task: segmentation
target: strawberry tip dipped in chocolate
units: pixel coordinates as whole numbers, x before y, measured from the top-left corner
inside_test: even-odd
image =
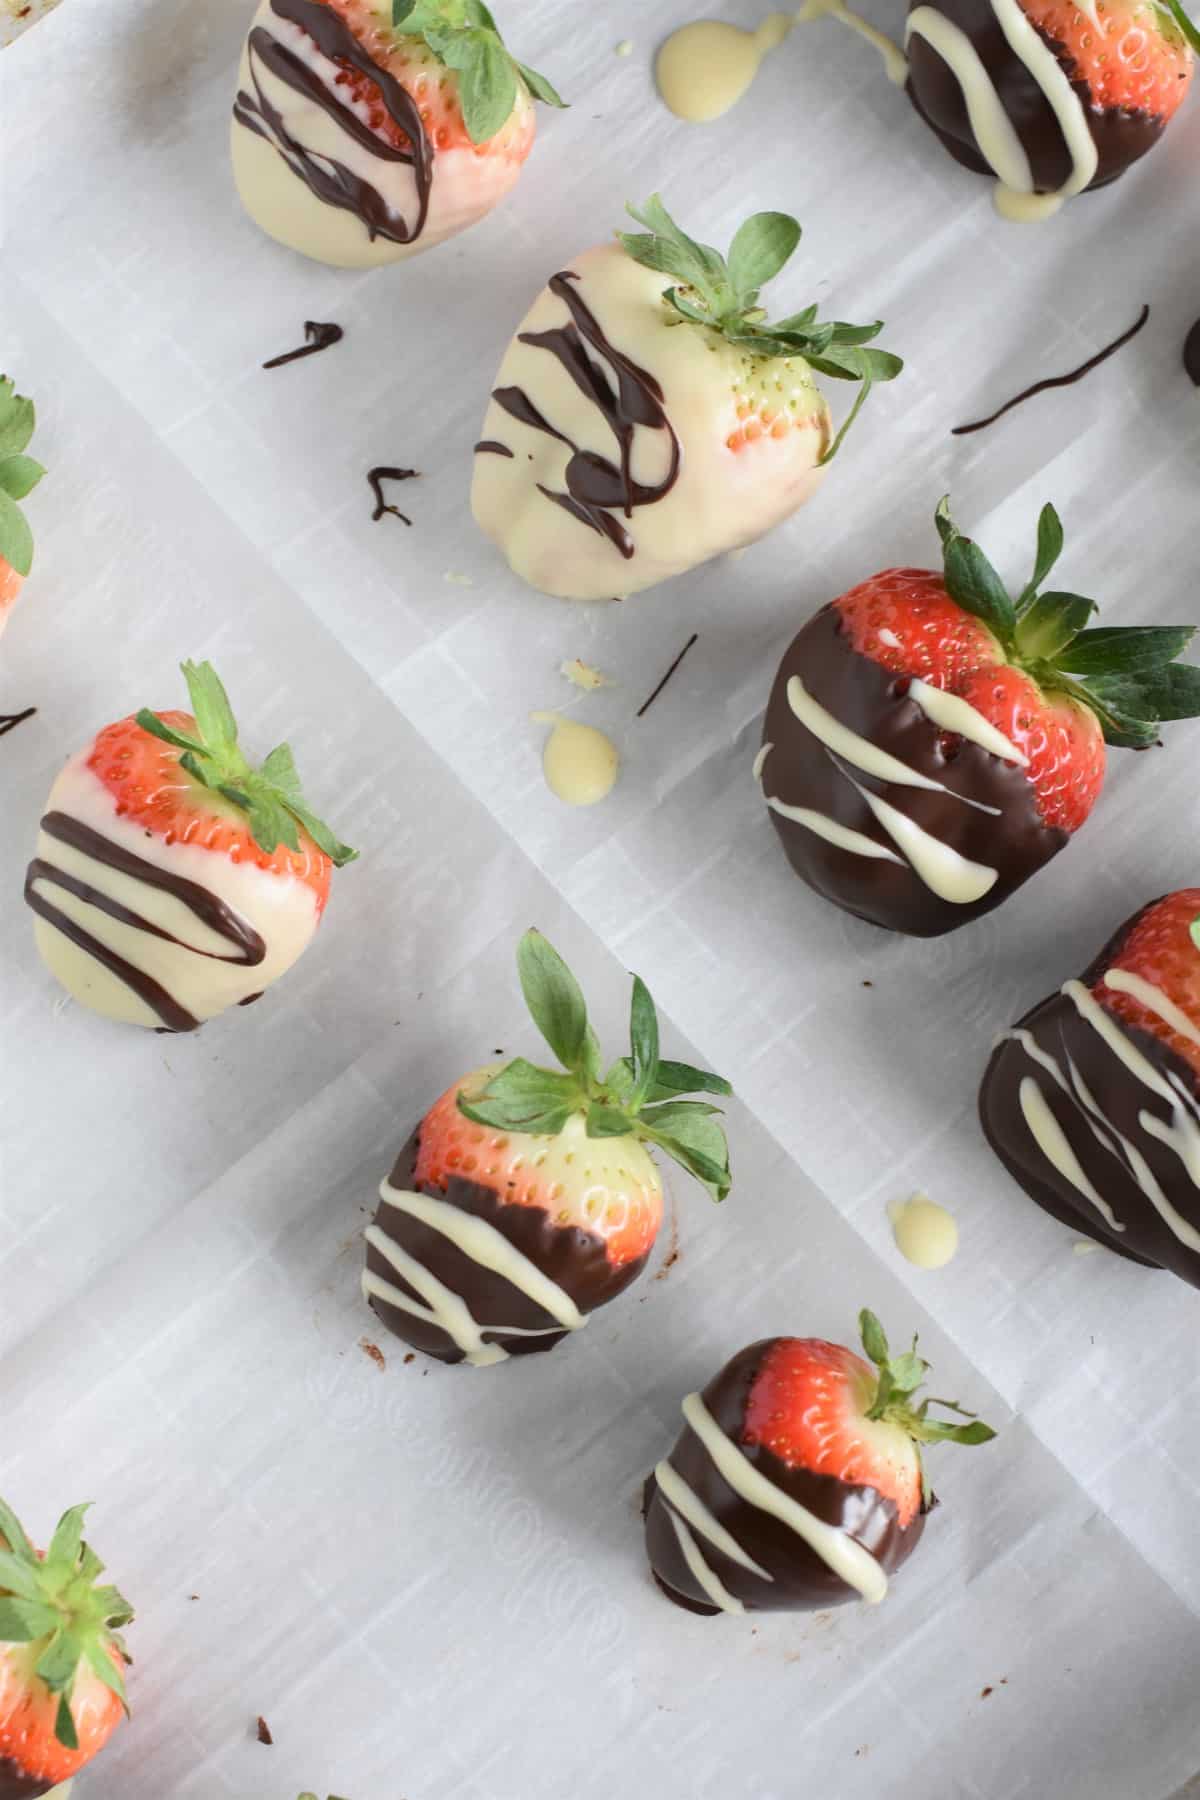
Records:
[[[696,1614],[822,1609],[860,1599],[878,1605],[887,1595],[890,1577],[917,1547],[935,1501],[923,1466],[922,1446],[939,1441],[978,1446],[995,1437],[993,1429],[951,1402],[916,1397],[929,1369],[916,1347],[894,1358],[878,1319],[864,1309],[858,1324],[867,1358],[827,1340],[773,1337],[752,1344],[734,1357],[703,1390],[683,1400],[684,1429],[674,1448],[647,1479],[644,1496],[645,1543],[653,1575],[668,1599]],[[957,1412],[967,1423],[930,1416],[931,1405]]]
[[[124,1671],[130,1660],[121,1631],[133,1620],[133,1610],[114,1587],[98,1584],[105,1566],[82,1535],[87,1504],[65,1512],[44,1555],[36,1550],[9,1506],[0,1500],[0,1800],[39,1800],[70,1780],[102,1751],[128,1712]]]
[[[235,181],[245,209],[269,236],[307,256],[335,266],[364,267],[393,262],[433,247],[481,220],[515,186],[536,131],[534,101],[565,105],[546,78],[513,58],[483,0],[260,0],[243,51],[230,140]]]
[[[1200,45],[1200,35],[1179,0],[910,0],[907,23],[908,93],[918,113],[960,165],[993,178],[996,208],[1008,219],[1031,222],[1053,216],[1071,197],[1114,181],[1158,142],[1187,95]]]
[[[1200,668],[1174,662],[1193,637],[1194,626],[1088,627],[1096,603],[1072,593],[1043,589],[1064,545],[1061,522],[1050,505],[1040,513],[1034,574],[1015,601],[978,545],[958,532],[944,499],[935,513],[943,548],[943,570],[888,568],[819,610],[792,641],[775,678],[755,770],[771,819],[796,874],[842,909],[886,928],[925,938],[943,934],[993,909],[1067,844],[1089,816],[1102,788],[1108,744],[1143,749],[1157,742],[1161,722],[1200,714]]]
[[[109,725],[68,762],[51,789],[25,886],[39,952],[52,974],[80,1004],[116,1021],[173,1032],[189,1032],[233,1005],[247,1006],[294,963],[310,943],[325,909],[332,872],[356,857],[306,805],[289,745],[278,745],[257,769],[246,759],[226,692],[210,663],[182,664],[193,711],[140,712]]]
[[[0,375],[0,633],[5,627],[11,610],[32,567],[34,552],[33,533],[20,505],[46,473],[42,465],[26,453],[36,427],[36,413],[33,401],[17,393],[12,378]]]
[[[994,1048],[980,1092],[980,1118],[991,1147],[1024,1191],[1052,1216],[1126,1258],[1169,1271],[1200,1288],[1200,887],[1192,887],[1151,902],[1125,922],[1086,971],[1027,1012]]]
[[[643,1270],[663,1216],[663,1182],[651,1152],[657,1148],[686,1170],[720,1201],[731,1184],[727,1144],[716,1106],[686,1094],[729,1095],[731,1087],[720,1076],[661,1058],[656,1010],[641,979],[633,977],[630,1053],[605,1068],[582,993],[566,965],[540,932],[530,930],[516,951],[521,986],[534,1021],[562,1068],[540,1068],[522,1058],[473,1072],[453,1084],[424,1114],[380,1189],[380,1206],[367,1232],[363,1293],[383,1323],[404,1341],[444,1362],[487,1366],[514,1356],[549,1350],[627,1288]]]
[[[794,513],[814,492],[874,383],[893,379],[903,367],[899,357],[870,345],[883,326],[818,321],[816,305],[771,323],[759,293],[787,264],[802,235],[795,219],[778,212],[757,213],[739,227],[726,257],[685,235],[657,196],[627,211],[645,229],[584,252],[553,276],[526,315],[501,364],[476,449],[471,510],[521,579],[546,593],[579,600],[623,598],[758,539]],[[816,375],[859,384],[856,401],[836,435]]]

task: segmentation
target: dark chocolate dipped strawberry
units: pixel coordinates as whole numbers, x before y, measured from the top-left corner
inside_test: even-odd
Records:
[[[1200,887],[1183,889],[1147,905],[1124,924],[1086,972],[1034,1007],[997,1043],[979,1095],[982,1126],[996,1154],[1030,1197],[1061,1221],[1132,1260],[1169,1270],[1200,1287]]]
[[[657,1014],[645,985],[634,977],[631,1016],[631,1053],[604,1070],[581,990],[561,959],[539,932],[529,931],[518,945],[519,978],[534,1021],[563,1066],[559,1071],[537,1067],[523,1059],[468,1074],[444,1093],[421,1119],[382,1186],[380,1205],[366,1236],[365,1296],[384,1324],[408,1343],[443,1361],[488,1365],[516,1355],[548,1350],[631,1284],[644,1267],[662,1222],[662,1179],[650,1152],[655,1146],[679,1163],[720,1200],[730,1187],[727,1144],[713,1104],[682,1098],[690,1092],[729,1095],[729,1085],[719,1076],[659,1058]]]
[[[816,613],[793,640],[776,675],[756,770],[776,830],[795,870],[811,887],[846,910],[879,925],[916,936],[939,936],[993,909],[1066,845],[1088,816],[1104,783],[1106,743],[1142,749],[1156,742],[1160,722],[1200,714],[1200,668],[1175,663],[1195,627],[1085,628],[1096,604],[1075,594],[1041,590],[1063,547],[1062,527],[1052,506],[1041,511],[1034,575],[1015,601],[976,543],[958,533],[943,499],[935,515],[945,554],[942,572],[897,567],[881,572]]]
[[[647,1552],[655,1578],[669,1599],[695,1613],[822,1609],[861,1598],[876,1605],[886,1597],[889,1577],[916,1549],[934,1500],[923,1471],[921,1445],[939,1440],[980,1445],[995,1436],[991,1428],[967,1414],[967,1424],[930,1417],[929,1406],[953,1404],[915,1399],[929,1367],[915,1349],[894,1358],[875,1315],[863,1310],[858,1323],[869,1362],[842,1346],[818,1339],[768,1338],[743,1349],[703,1390],[683,1400],[684,1432],[646,1482],[644,1511]]]
[[[908,92],[917,111],[956,160],[974,172],[994,176],[996,206],[1007,218],[1022,220],[1046,218],[1077,193],[1112,182],[1155,145],[1186,96],[1200,39],[1180,0],[910,0],[906,37],[909,71]]]

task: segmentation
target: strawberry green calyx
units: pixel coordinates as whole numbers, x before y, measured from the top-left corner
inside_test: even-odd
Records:
[[[893,1423],[905,1431],[917,1447],[931,1442],[946,1441],[968,1446],[982,1445],[996,1437],[995,1430],[954,1402],[928,1397],[915,1404],[916,1393],[924,1383],[930,1365],[918,1355],[916,1335],[910,1350],[893,1358],[886,1336],[877,1317],[865,1308],[859,1314],[859,1331],[866,1355],[879,1371],[875,1396],[866,1414],[867,1419]],[[928,1416],[930,1406],[940,1406],[970,1422],[963,1424]],[[922,1465],[922,1483],[927,1504],[930,1497],[929,1485]]]
[[[1200,56],[1200,31],[1182,5],[1180,0],[1159,0],[1174,22],[1183,39],[1195,55]]]
[[[306,807],[291,749],[286,743],[272,750],[258,770],[251,766],[238,745],[238,728],[224,687],[210,663],[181,663],[196,723],[196,736],[175,730],[147,708],[136,714],[136,723],[151,735],[182,750],[180,764],[191,776],[247,813],[252,836],[265,853],[272,854],[281,842],[292,852],[300,849],[299,825],[338,868],[355,859],[359,853],[340,843],[327,825]]]
[[[405,36],[420,37],[442,64],[459,75],[459,100],[467,132],[475,144],[485,143],[504,127],[516,103],[520,82],[534,99],[561,109],[567,105],[542,75],[514,59],[506,48],[493,15],[482,0],[393,0],[393,27]]]
[[[31,1646],[36,1676],[57,1700],[56,1737],[68,1750],[79,1748],[71,1704],[74,1681],[82,1665],[87,1667],[129,1710],[122,1675],[111,1654],[114,1649],[125,1664],[131,1661],[119,1631],[133,1620],[133,1609],[114,1587],[96,1585],[104,1565],[81,1536],[87,1504],[68,1509],[60,1521],[44,1558],[40,1558],[10,1507],[0,1499],[0,1644]]]
[[[539,932],[530,929],[518,944],[517,961],[522,989],[535,1024],[562,1065],[561,1071],[538,1067],[519,1057],[510,1063],[472,1100],[459,1093],[458,1108],[471,1121],[500,1130],[555,1137],[573,1115],[584,1114],[589,1138],[633,1136],[661,1148],[706,1187],[714,1199],[723,1200],[731,1185],[728,1147],[715,1105],[683,1097],[696,1092],[728,1096],[733,1090],[721,1076],[660,1058],[657,1013],[642,979],[634,975],[631,1008],[631,1053],[604,1070],[599,1043],[588,1019],[583,993],[563,960]]]
[[[18,503],[28,495],[46,473],[42,465],[24,453],[33,435],[36,424],[36,413],[33,401],[16,393],[14,383],[8,376],[0,376],[0,556],[23,578],[31,572],[34,548],[32,532]]]
[[[943,545],[945,586],[951,598],[966,611],[983,621],[998,639],[1009,662],[1024,670],[1045,693],[1061,693],[1096,714],[1109,745],[1143,749],[1156,743],[1162,722],[1200,715],[1200,668],[1174,662],[1195,635],[1195,626],[1144,626],[1085,629],[1097,603],[1073,593],[1041,590],[1063,549],[1063,527],[1053,506],[1046,504],[1039,517],[1035,566],[1030,580],[1015,601],[977,543],[961,534],[951,519],[947,495],[936,508],[935,520]]]
[[[902,360],[888,351],[864,348],[884,328],[881,320],[862,327],[840,322],[817,323],[817,305],[773,323],[759,304],[760,289],[783,269],[799,243],[802,228],[792,216],[776,212],[758,213],[745,220],[734,236],[727,257],[687,236],[670,216],[657,193],[641,206],[627,205],[626,211],[648,230],[644,233],[617,233],[618,241],[636,262],[683,284],[665,289],[663,299],[675,323],[691,323],[718,332],[729,343],[760,358],[803,358],[816,372],[861,384],[851,412],[821,461],[831,461],[861,409],[874,382],[893,380],[903,369]]]

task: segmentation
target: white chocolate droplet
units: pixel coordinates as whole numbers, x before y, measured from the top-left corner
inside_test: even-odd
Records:
[[[786,14],[772,14],[756,32],[721,22],[701,21],[684,26],[669,37],[658,53],[655,72],[659,92],[670,111],[680,118],[693,123],[708,122],[723,115],[739,101],[752,84],[764,55],[781,44],[793,24]]]
[[[917,1193],[906,1201],[894,1201],[887,1207],[895,1242],[902,1255],[914,1266],[929,1270],[941,1268],[950,1262],[957,1252],[959,1236],[957,1222],[948,1210],[921,1193]]]
[[[532,714],[534,722],[551,724],[553,728],[543,750],[543,770],[547,784],[554,795],[565,803],[576,806],[591,806],[604,799],[612,791],[619,769],[619,754],[615,746],[603,732],[553,713]]]

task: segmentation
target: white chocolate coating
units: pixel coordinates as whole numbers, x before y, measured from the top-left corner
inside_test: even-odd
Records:
[[[235,183],[245,209],[269,237],[324,264],[362,269],[395,262],[436,246],[484,217],[515,185],[522,166],[521,158],[494,151],[481,157],[471,145],[434,151],[429,206],[424,228],[412,242],[401,243],[379,236],[372,239],[359,216],[320,199],[291,167],[275,145],[234,119],[231,129],[231,154]],[[412,228],[420,208],[413,166],[376,157],[310,100],[271,74],[251,53],[248,36],[239,67],[238,91],[255,94],[255,78],[267,99],[281,112],[288,133],[314,155],[334,159],[366,180],[384,197],[392,214]],[[272,13],[269,0],[261,0],[250,27],[262,27],[291,50],[331,88],[339,71],[300,28]],[[533,109],[528,93],[520,86],[516,106],[520,113]],[[376,11],[390,13],[390,0],[377,0]]]
[[[289,969],[310,943],[320,918],[315,892],[296,877],[233,862],[225,853],[165,840],[117,815],[113,794],[87,766],[88,749],[71,759],[54,783],[45,811],[63,813],[139,858],[209,890],[261,936],[266,946],[265,958],[254,966],[228,960],[232,946],[175,897],[99,862],[42,831],[37,840],[37,857],[81,880],[182,941],[174,944],[114,918],[42,877],[35,890],[104,945],[154,979],[197,1020],[207,1020],[263,991]],[[38,950],[51,973],[79,1003],[118,1022],[158,1028],[163,1020],[128,985],[36,913],[33,926]],[[215,795],[204,796],[214,812],[225,810],[244,823],[244,816]]]
[[[808,500],[826,472],[818,465],[831,437],[827,406],[802,359],[753,359],[701,327],[670,323],[661,297],[669,280],[640,266],[616,244],[590,249],[567,266],[581,278],[572,287],[594,314],[611,345],[660,384],[667,418],[683,450],[678,480],[662,498],[619,515],[636,548],[629,559],[605,536],[539,492],[539,485],[562,494],[571,446],[513,417],[493,398],[480,431],[481,439],[505,444],[513,455],[478,454],[472,489],[472,511],[481,528],[502,549],[515,573],[536,588],[561,597],[588,600],[628,596],[763,536]],[[571,321],[565,302],[548,287],[537,297],[502,360],[494,387],[521,389],[549,423],[580,449],[616,461],[615,436],[600,408],[579,389],[555,355],[518,337],[562,328]],[[733,451],[727,441],[738,429],[738,389],[756,394],[764,381],[789,428],[781,439],[768,434]],[[631,467],[634,480],[648,486],[665,481],[671,461],[667,431],[638,426],[634,433]],[[614,369],[589,345],[589,353],[615,381]]]
[[[946,1266],[957,1253],[959,1238],[957,1222],[951,1212],[922,1193],[916,1193],[906,1201],[892,1202],[888,1208],[895,1243],[903,1256],[914,1266],[926,1270],[935,1270]]]

